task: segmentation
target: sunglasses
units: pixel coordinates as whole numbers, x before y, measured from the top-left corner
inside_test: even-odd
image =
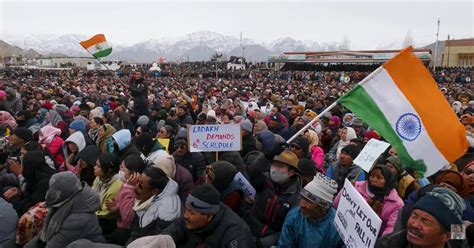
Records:
[[[175,149],[180,149],[185,150],[187,147],[187,145],[183,144],[177,144],[179,145],[175,145]]]
[[[290,147],[291,149],[300,150],[301,148],[301,147],[295,144],[291,144]]]

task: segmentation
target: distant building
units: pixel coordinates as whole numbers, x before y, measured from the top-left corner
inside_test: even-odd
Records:
[[[40,58],[36,59],[36,66],[44,68],[73,68],[73,67],[86,69],[88,65],[93,63],[95,60],[94,58],[86,57],[57,57],[55,58]]]
[[[463,67],[470,66],[474,66],[474,38],[469,39],[449,40],[444,42],[444,47],[442,57],[441,55],[442,61],[442,65],[446,67],[463,66]]]
[[[332,51],[310,52],[287,52],[277,55],[270,55],[267,61],[267,65],[271,65],[277,70],[284,68],[294,68],[303,67],[310,68],[307,66],[315,65],[328,66],[339,65],[346,66],[361,65],[359,66],[370,65],[377,66],[382,64],[392,58],[401,51],[399,50],[369,50],[367,51]],[[431,51],[427,49],[414,49],[413,51],[415,55],[423,61],[423,63],[428,64],[431,59]]]

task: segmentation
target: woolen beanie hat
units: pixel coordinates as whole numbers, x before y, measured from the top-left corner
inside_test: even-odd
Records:
[[[253,126],[250,120],[247,119],[245,120],[240,123],[240,128],[241,126],[242,130],[249,132],[247,133],[252,133]]]
[[[337,182],[330,178],[318,172],[314,177],[312,181],[307,184],[301,191],[301,196],[314,203],[322,207],[326,208],[330,208],[332,204],[334,196],[337,192],[337,186],[338,188]]]
[[[94,166],[99,156],[102,152],[100,148],[95,145],[91,145],[87,146],[82,150],[78,153],[77,158],[80,159],[84,160],[86,162],[88,166]]]
[[[212,177],[212,184],[218,191],[222,192],[233,180],[237,172],[237,170],[234,165],[229,162],[225,161],[219,161],[212,164],[210,169],[208,173],[208,178],[209,177]],[[209,173],[212,174],[214,175],[209,175]]]
[[[386,159],[385,163],[389,162],[390,163],[396,168],[399,174],[404,172],[406,169],[406,168],[402,163],[398,156],[391,156]]]
[[[32,131],[25,127],[18,127],[13,131],[12,135],[15,135],[21,139],[26,143],[29,142],[33,140],[33,135]]]
[[[343,148],[342,147],[341,153],[344,152],[348,154],[352,157],[353,160],[359,155],[360,151],[360,149],[355,145],[351,144],[349,145],[348,145]]]
[[[175,179],[174,178],[176,174],[176,166],[175,161],[173,156],[169,155],[166,151],[162,150],[155,151],[159,154],[158,155],[154,160],[152,166],[160,169],[169,177],[173,179]]]
[[[69,128],[76,130],[76,131],[85,132],[86,128],[86,124],[81,120],[77,119],[73,121],[72,121],[69,126]]]
[[[462,218],[463,212],[465,208],[464,201],[461,197],[452,191],[448,189],[440,187],[435,187],[432,191],[427,193],[416,202],[413,209],[418,209],[426,212],[433,216],[447,231],[451,230],[451,225],[456,224],[463,224]]]
[[[143,115],[139,117],[137,121],[137,124],[138,126],[143,125],[148,125],[149,121],[149,117],[144,115]]]
[[[199,186],[198,186],[189,194],[185,204],[187,208],[193,209],[194,211],[205,214],[215,214],[219,211],[220,207],[220,194],[210,183],[205,183]]]

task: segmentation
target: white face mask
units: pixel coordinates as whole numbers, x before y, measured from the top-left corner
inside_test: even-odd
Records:
[[[122,182],[126,182],[127,179],[125,177],[125,173],[123,171],[119,170],[118,174],[119,178]]]
[[[273,182],[278,183],[284,183],[288,181],[290,177],[288,174],[289,173],[284,173],[280,171],[272,166],[270,169],[270,178],[271,178]]]

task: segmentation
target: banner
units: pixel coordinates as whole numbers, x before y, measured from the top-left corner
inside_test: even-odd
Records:
[[[342,191],[341,189],[341,195],[334,222],[336,228],[347,248],[360,248],[365,247],[370,248],[374,247],[382,222],[381,220],[364,199],[346,178]]]
[[[241,130],[240,125],[236,124],[225,124],[223,125],[194,125],[188,128],[188,140],[189,148],[190,152],[206,152],[229,151],[241,151]]]
[[[364,171],[369,172],[373,166],[375,162],[379,157],[390,145],[391,144],[371,138],[368,142],[364,147],[360,154],[358,155],[354,161],[354,165],[355,164],[362,168]]]
[[[234,178],[234,180],[238,182],[241,187],[241,188],[244,193],[245,197],[248,197],[252,199],[253,200],[256,194],[256,190],[244,176],[241,172],[237,172]]]

